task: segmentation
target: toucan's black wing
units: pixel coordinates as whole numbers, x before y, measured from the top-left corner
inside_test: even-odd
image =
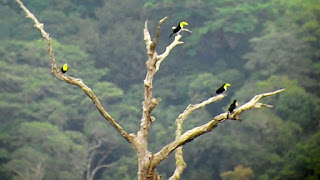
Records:
[[[229,107],[228,111],[232,113],[233,111],[236,107],[236,101],[234,101]]]
[[[180,31],[181,30],[180,23],[178,25],[173,31],[170,35],[169,38],[174,34]]]
[[[223,86],[221,87],[216,90],[216,94],[220,94],[220,93],[224,92],[224,90]]]

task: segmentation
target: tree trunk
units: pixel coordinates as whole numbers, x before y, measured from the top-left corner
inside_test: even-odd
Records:
[[[138,159],[138,180],[160,180],[161,178],[159,175],[155,174],[154,169],[155,168],[151,166],[153,158],[154,155],[149,151],[148,150],[147,135],[147,131],[146,131],[141,130],[137,132],[137,136],[134,139],[133,144],[137,153]],[[143,125],[142,128],[144,127]]]
[[[161,178],[162,177],[154,172],[154,168],[151,168],[152,155],[150,158],[145,158],[149,156],[147,154],[145,157],[141,157],[144,159],[138,159],[139,164],[138,165],[138,180],[160,180]]]

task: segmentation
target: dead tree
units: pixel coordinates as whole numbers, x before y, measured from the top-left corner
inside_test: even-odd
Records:
[[[201,135],[210,132],[220,123],[228,119],[239,120],[239,115],[246,110],[264,107],[271,107],[273,106],[261,103],[258,101],[264,97],[277,94],[285,90],[283,89],[277,90],[273,92],[265,93],[254,96],[250,101],[235,109],[231,115],[227,116],[228,112],[221,113],[205,124],[194,128],[182,133],[182,125],[184,121],[193,111],[225,97],[225,94],[216,95],[198,104],[191,104],[180,114],[176,120],[177,127],[175,140],[166,145],[158,152],[154,153],[149,151],[147,142],[150,126],[157,121],[151,114],[153,110],[161,100],[153,97],[153,79],[155,75],[159,70],[161,64],[170,53],[173,48],[184,43],[179,39],[183,38],[181,34],[177,34],[171,44],[167,46],[165,52],[158,54],[156,50],[161,25],[168,19],[166,17],[160,20],[156,29],[155,37],[152,40],[149,32],[146,20],[143,31],[148,59],[146,62],[147,73],[144,82],[144,99],[142,103],[142,116],[139,130],[135,133],[130,134],[125,131],[101,104],[98,98],[88,86],[84,84],[81,79],[72,77],[66,74],[61,73],[56,64],[56,61],[51,44],[51,39],[49,35],[44,29],[44,25],[38,21],[36,17],[28,10],[20,0],[16,0],[19,5],[24,11],[26,13],[26,17],[31,19],[47,43],[48,49],[48,53],[50,57],[52,66],[52,73],[58,78],[70,84],[78,86],[87,94],[103,117],[118,131],[127,142],[131,144],[137,153],[138,161],[138,180],[156,180],[161,179],[161,176],[155,173],[155,169],[163,159],[164,160],[171,152],[176,151],[176,168],[173,175],[169,178],[172,180],[179,179],[186,165],[183,159],[182,149],[183,145],[190,142]]]
[[[89,156],[88,161],[86,167],[86,180],[93,180],[97,172],[101,169],[110,167],[116,163],[114,162],[112,162],[108,164],[104,164],[104,161],[106,161],[108,157],[116,147],[115,145],[110,145],[112,146],[107,148],[109,149],[107,150],[102,151],[101,148],[103,145],[104,144],[108,144],[102,139],[98,139],[96,144],[89,149],[88,152]],[[100,157],[98,161],[94,163],[92,162],[97,158],[95,157],[99,155],[100,155]]]

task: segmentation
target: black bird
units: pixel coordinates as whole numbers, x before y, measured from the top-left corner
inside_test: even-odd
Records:
[[[183,21],[182,22],[181,21],[175,29],[172,30],[174,31],[170,34],[169,38],[174,34],[179,32],[179,30],[180,32],[182,28],[183,30],[183,26],[188,25],[188,23]]]
[[[236,100],[234,100],[232,104],[229,106],[228,110],[231,114],[232,113],[234,109],[235,109],[238,104]]]
[[[227,90],[228,87],[231,86],[230,84],[226,83],[224,84],[219,88],[216,90],[216,94],[220,94]]]
[[[228,109],[227,119],[229,119],[229,115],[232,113],[233,113],[234,110],[238,104],[236,100],[234,100],[232,104],[231,103]]]

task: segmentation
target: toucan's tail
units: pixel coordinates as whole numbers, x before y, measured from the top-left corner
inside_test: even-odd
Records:
[[[169,37],[170,39],[171,37],[174,33],[171,33]]]

